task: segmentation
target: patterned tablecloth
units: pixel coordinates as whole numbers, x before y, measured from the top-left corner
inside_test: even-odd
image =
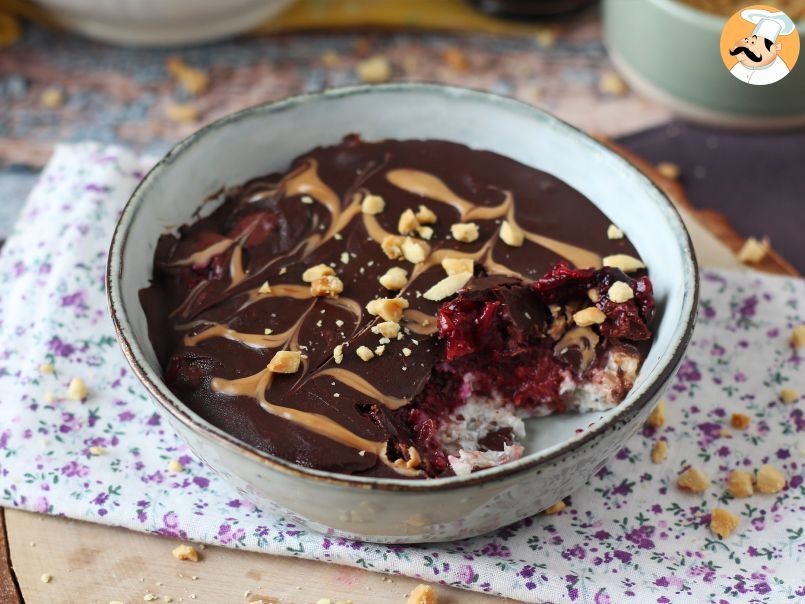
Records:
[[[247,501],[195,459],[152,406],[119,352],[106,311],[103,278],[107,246],[119,209],[150,163],[120,148],[83,144],[60,147],[38,182],[0,259],[0,504],[222,545],[348,564],[379,571],[400,573],[533,602],[681,602],[805,602],[805,489],[803,475],[805,420],[801,400],[787,405],[778,400],[781,388],[805,389],[803,358],[788,342],[792,326],[803,322],[804,281],[733,272],[704,272],[699,319],[688,355],[667,392],[667,422],[660,428],[645,427],[558,514],[533,517],[482,537],[453,543],[392,547],[342,540],[310,532],[291,519],[265,513]],[[786,488],[775,494],[736,499],[726,492],[726,478],[733,468],[753,470],[768,462],[787,475]],[[683,493],[675,486],[677,474],[690,464],[701,468],[713,482],[704,494]],[[709,532],[710,512],[720,506],[740,516],[740,527],[723,540]],[[88,383],[89,397],[80,402],[67,397],[68,382],[78,375]],[[649,453],[658,439],[667,439],[670,454],[664,463],[652,464]],[[730,415],[738,410],[751,416],[751,424],[744,431],[730,428]]]

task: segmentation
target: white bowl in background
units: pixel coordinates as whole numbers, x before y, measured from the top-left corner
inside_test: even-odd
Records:
[[[107,278],[110,310],[122,351],[164,415],[200,458],[259,506],[279,511],[318,531],[378,542],[414,542],[450,540],[481,534],[537,513],[581,487],[640,427],[679,364],[692,331],[698,292],[697,267],[688,234],[668,198],[630,163],[590,137],[546,113],[515,100],[477,91],[426,84],[390,84],[349,88],[296,97],[236,113],[207,126],[174,147],[143,180],[122,212],[110,249]],[[359,133],[366,139],[443,139],[498,153],[557,176],[584,194],[626,232],[651,271],[659,311],[654,323],[655,339],[633,389],[618,407],[604,412],[580,415],[568,414],[532,420],[524,458],[464,477],[412,480],[371,478],[332,473],[302,467],[250,447],[191,412],[166,386],[150,341],[138,291],[150,283],[155,245],[162,232],[191,220],[202,200],[222,186],[236,185],[260,174],[285,171],[293,158],[319,145],[335,144],[349,133]]]

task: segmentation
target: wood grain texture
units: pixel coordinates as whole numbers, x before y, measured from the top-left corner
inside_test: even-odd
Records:
[[[11,563],[9,544],[6,535],[6,526],[4,516],[4,510],[0,507],[0,601],[4,604],[21,604],[22,601],[14,573]]]
[[[204,548],[199,563],[179,561],[170,554],[177,542],[161,537],[8,509],[7,514],[11,520],[8,531],[14,565],[19,569],[18,579],[26,604],[106,604],[115,600],[129,604],[142,601],[147,593],[157,595],[161,603],[166,595],[174,602],[191,602],[195,604],[235,604],[251,602],[262,597],[264,601],[280,604],[312,604],[320,598],[351,600],[356,604],[372,604],[405,603],[404,597],[420,582],[413,579],[393,577],[353,568],[215,547]],[[513,601],[439,586],[440,604],[493,604]],[[44,572],[53,578],[48,584],[41,581]],[[14,602],[0,598],[2,604]]]

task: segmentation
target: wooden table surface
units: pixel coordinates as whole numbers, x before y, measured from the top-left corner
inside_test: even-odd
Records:
[[[492,90],[535,103],[590,131],[614,137],[667,121],[667,111],[644,101],[619,86],[601,44],[598,14],[587,12],[568,22],[543,27],[537,34],[519,37],[420,33],[358,33],[261,36],[182,50],[136,50],[115,48],[29,25],[20,43],[0,53],[0,240],[7,235],[24,197],[56,142],[93,138],[123,144],[157,154],[200,125],[239,108],[301,92],[358,82],[355,66],[367,57],[379,55],[391,62],[393,79],[439,81]],[[148,592],[176,602],[240,603],[262,598],[265,602],[304,603],[324,598],[353,600],[357,604],[401,602],[417,581],[337,566],[209,547],[198,564],[177,561],[169,553],[175,544],[163,538],[58,518],[0,509],[0,604],[141,602]],[[679,186],[652,173],[678,201],[691,232],[700,262],[705,266],[737,267],[733,252],[741,242],[724,217],[700,212],[686,204]],[[209,75],[209,88],[197,97],[189,97],[165,70],[166,61],[175,54]],[[501,599],[440,587],[441,602],[484,603]],[[189,104],[198,115],[192,119],[177,119],[171,107]],[[784,262],[773,257],[761,267],[776,272],[791,272]],[[58,90],[59,103],[46,98],[51,90]],[[53,576],[48,584],[41,580],[43,573]]]

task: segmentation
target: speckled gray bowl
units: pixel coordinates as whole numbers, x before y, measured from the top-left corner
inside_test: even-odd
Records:
[[[201,459],[257,504],[295,516],[301,522],[319,531],[379,542],[415,542],[449,540],[481,534],[538,512],[582,486],[641,425],[680,361],[692,330],[698,290],[697,270],[688,234],[667,197],[631,164],[591,138],[544,112],[510,99],[470,90],[419,84],[392,84],[335,90],[248,109],[209,125],[176,146],[143,180],[122,213],[111,246],[107,277],[110,310],[123,352],[158,407]],[[286,170],[292,158],[318,145],[332,144],[354,131],[368,139],[441,138],[500,153],[558,176],[582,192],[627,233],[651,269],[659,306],[655,343],[628,398],[615,409],[601,413],[559,416],[530,421],[527,455],[515,462],[462,477],[427,480],[379,479],[335,474],[305,468],[256,450],[198,417],[166,388],[147,334],[146,319],[138,301],[138,290],[149,282],[155,245],[162,231],[190,220],[201,200],[224,185],[235,185],[262,173]]]

